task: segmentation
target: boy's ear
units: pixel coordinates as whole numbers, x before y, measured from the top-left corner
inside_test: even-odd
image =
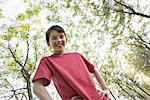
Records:
[[[66,42],[68,42],[68,38],[66,36]]]
[[[53,49],[52,48],[49,44],[48,47],[49,49]]]
[[[51,50],[51,46],[50,43],[47,43],[48,46]]]
[[[50,47],[52,46],[48,45],[49,48],[52,48]]]

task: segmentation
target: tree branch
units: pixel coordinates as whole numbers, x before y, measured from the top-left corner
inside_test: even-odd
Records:
[[[146,98],[138,92],[133,88],[132,88],[128,86],[132,86],[126,82],[128,85],[126,85],[128,89],[129,88],[132,92],[133,91],[141,97],[139,98]]]
[[[150,50],[150,47],[148,45],[150,45],[150,43],[146,41],[137,33],[133,31],[131,28],[129,28],[136,36],[134,36],[132,38],[134,38],[138,43],[140,43],[143,48],[145,46],[145,48],[147,48],[148,50]],[[137,37],[136,37],[137,36]]]
[[[8,48],[12,56],[16,63],[22,67],[23,66],[21,62],[20,64],[20,61],[18,61],[15,55],[10,46],[9,41],[8,42]]]
[[[9,90],[3,93],[0,94],[2,95],[9,94],[11,94],[6,96],[0,97],[1,98],[9,98],[6,100],[13,99],[11,98],[15,97],[15,100],[19,100],[19,98],[17,96],[19,93],[16,92],[24,89],[25,89],[27,88],[23,88],[15,89],[10,82],[6,79],[7,82],[11,88],[11,90]],[[12,95],[11,93],[12,91]]]
[[[25,67],[28,59],[29,53],[29,40],[28,42],[29,36],[28,38],[29,32],[29,28],[26,35],[26,42],[27,46],[26,57],[25,61],[23,65]]]
[[[128,79],[130,79],[139,89],[149,96],[150,96],[150,94],[145,91],[144,89],[141,89],[143,88],[139,86],[136,82],[136,80],[135,82],[132,78],[128,77]],[[127,77],[126,75],[125,77]]]
[[[115,11],[120,12],[126,13],[130,15],[136,15],[147,18],[150,18],[150,15],[147,15],[140,12],[135,11],[131,6],[127,5],[124,4],[116,0],[113,0],[118,4],[119,4],[123,6],[127,9],[129,10],[129,12],[127,11],[115,9]]]

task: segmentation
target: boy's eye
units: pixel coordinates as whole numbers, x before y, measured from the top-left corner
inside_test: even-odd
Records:
[[[63,35],[59,37],[61,38],[65,37],[63,36]]]
[[[55,40],[57,38],[53,37],[52,40]]]

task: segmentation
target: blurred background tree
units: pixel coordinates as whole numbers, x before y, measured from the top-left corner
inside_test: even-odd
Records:
[[[102,73],[106,81],[107,85],[110,90],[112,100],[146,100],[150,99],[150,29],[150,14],[149,16],[150,2],[147,0],[129,0],[131,1],[123,0],[55,0],[16,0],[15,2],[12,0],[1,0],[0,3],[0,58],[0,98],[6,100],[32,100],[37,98],[32,91],[32,87],[31,78],[36,66],[36,62],[43,56],[50,55],[52,51],[48,49],[45,40],[45,32],[51,25],[56,24],[61,25],[66,31],[68,38],[68,43],[65,51],[77,51],[81,53],[99,69]],[[54,100],[59,100],[60,98],[52,85],[47,88],[52,88],[50,92]],[[100,88],[97,83],[97,88],[101,89]]]

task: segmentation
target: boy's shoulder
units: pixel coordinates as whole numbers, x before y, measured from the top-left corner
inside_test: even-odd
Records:
[[[48,55],[40,57],[38,60],[38,61],[42,61],[48,59],[50,59],[54,57],[58,56],[60,55],[55,55],[51,54],[53,55]],[[81,56],[82,54],[78,52],[67,52],[62,55],[73,55],[71,54],[76,55],[77,55]]]
[[[37,60],[37,64],[39,64],[39,63],[44,61],[45,62],[47,58],[51,57],[49,56],[42,56]]]
[[[69,52],[65,54],[77,55],[81,56],[82,54],[78,52]]]
[[[69,52],[66,54],[80,54],[77,52]]]
[[[43,60],[49,56],[42,56],[38,59],[39,61]]]
[[[61,55],[70,55],[74,54],[81,55],[80,53],[76,52],[66,52]],[[43,58],[47,58],[48,57],[49,58],[50,56],[50,58],[54,56],[60,56],[58,55],[53,55],[55,54],[52,55],[43,57]]]

